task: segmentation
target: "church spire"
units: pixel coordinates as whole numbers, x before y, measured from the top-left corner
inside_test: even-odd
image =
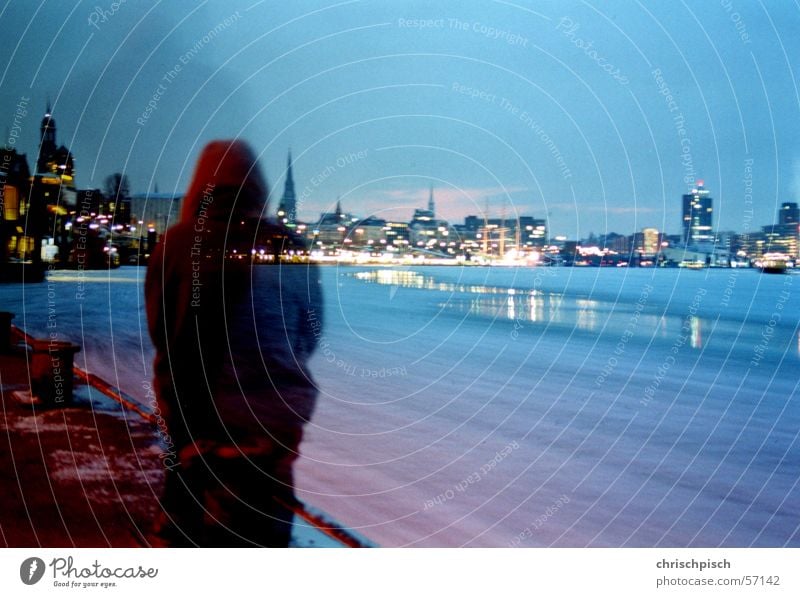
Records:
[[[287,166],[285,183],[283,195],[279,203],[278,214],[279,218],[285,223],[289,225],[294,225],[296,221],[296,198],[293,178],[291,149],[289,149],[287,157]]]

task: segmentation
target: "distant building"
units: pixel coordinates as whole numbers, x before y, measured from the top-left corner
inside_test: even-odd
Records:
[[[387,244],[386,231],[386,220],[370,216],[355,223],[350,229],[349,237],[355,247],[367,247],[380,249]]]
[[[542,248],[546,245],[547,239],[547,234],[546,221],[542,219],[538,219],[528,216],[521,216],[516,220],[512,220],[511,223],[514,228],[514,233],[518,228],[519,232],[519,242],[521,247],[536,248]]]
[[[70,151],[64,146],[57,146],[56,126],[49,103],[41,123],[39,153],[37,160],[37,168],[32,180],[27,228],[28,234],[34,238],[34,253],[39,254],[41,250],[42,237],[46,235],[53,238],[53,242],[62,257],[70,251],[70,235],[67,223],[76,212],[77,196],[74,183],[74,159]]]
[[[504,252],[512,249],[525,250],[544,248],[548,242],[546,221],[529,216],[521,216],[510,218],[486,218],[473,215],[465,216],[464,224],[451,227],[457,235],[463,246],[473,252],[496,253]]]
[[[67,186],[74,187],[74,159],[70,151],[64,146],[57,146],[56,129],[56,123],[51,114],[51,108],[48,102],[40,127],[40,145],[36,171],[37,174],[51,174],[60,177]]]
[[[433,188],[431,185],[427,209],[416,209],[409,224],[409,238],[410,244],[413,248],[430,250],[442,252],[448,252],[448,247],[453,250],[458,239],[454,236],[450,238],[450,228],[447,222],[436,218]]]
[[[763,227],[762,231],[765,238],[764,252],[775,252],[784,254],[796,260],[800,255],[798,252],[799,241],[798,234],[800,223],[798,223],[798,208],[797,203],[791,203],[785,202],[778,211],[778,224]]]
[[[335,250],[349,243],[344,242],[348,240],[348,231],[353,218],[343,212],[341,206],[341,202],[337,200],[335,211],[332,213],[328,212],[321,214],[320,218],[315,226],[311,226],[309,232],[312,245],[312,249],[323,250]]]
[[[760,231],[749,232],[737,236],[737,242],[734,248],[738,253],[744,253],[748,259],[753,260],[759,259],[768,253],[781,253],[793,259],[798,259],[800,247],[798,208],[796,203],[783,203],[778,212],[778,224],[763,226]]]
[[[183,196],[165,193],[152,192],[131,196],[131,218],[133,222],[133,226],[144,234],[145,231],[152,231],[159,235],[163,234],[168,228],[177,222],[180,212]]]
[[[468,231],[477,232],[484,226],[484,218],[477,216],[473,215],[465,216],[464,226],[464,230]]]
[[[702,179],[696,188],[682,197],[683,205],[683,216],[682,225],[684,245],[690,246],[713,243],[714,237],[712,232],[713,218],[713,200],[708,190],[703,187]]]
[[[800,225],[800,208],[798,208],[798,204],[794,202],[784,202],[779,211],[778,225]]]
[[[34,252],[34,239],[30,232],[26,230],[26,220],[29,207],[30,172],[25,154],[18,154],[14,148],[0,149],[0,264],[5,264],[10,261],[38,260]]]
[[[773,251],[783,253],[795,259],[800,258],[800,239],[798,236],[800,229],[800,210],[797,203],[791,202],[784,202],[778,212],[778,225],[770,227],[765,227],[764,231],[768,236],[770,240],[770,245]]]
[[[391,250],[399,251],[403,251],[408,248],[409,242],[409,226],[407,222],[387,221],[385,227],[385,235],[387,247],[391,247]]]
[[[291,150],[289,150],[287,158],[287,170],[283,194],[279,204],[277,214],[278,220],[290,227],[296,226],[296,197],[293,177],[292,166]]]
[[[124,205],[126,206],[120,213],[127,211],[129,217],[130,215],[130,198],[126,198],[123,202],[117,203],[114,198],[110,198],[99,189],[86,189],[77,191],[77,212],[78,216],[95,218],[105,220],[110,223],[115,219],[117,205]],[[124,216],[119,219],[124,221]],[[130,222],[130,217],[126,221]]]
[[[632,236],[622,235],[611,231],[610,233],[600,236],[598,243],[600,247],[617,253],[624,254],[630,253],[631,249]]]
[[[655,255],[660,251],[662,240],[662,236],[657,228],[645,228],[642,230],[643,238],[643,242],[642,253],[649,255]]]
[[[641,232],[637,232],[632,235],[632,247],[634,252],[641,255],[654,256],[660,252],[663,239],[663,235],[655,228],[644,228]]]

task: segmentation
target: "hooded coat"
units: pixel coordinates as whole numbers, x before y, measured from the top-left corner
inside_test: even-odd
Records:
[[[302,428],[313,412],[317,391],[306,364],[315,347],[322,315],[319,269],[311,265],[256,265],[261,255],[276,255],[286,248],[301,248],[287,228],[261,219],[266,206],[267,188],[252,151],[242,141],[214,141],[203,149],[182,207],[179,222],[168,230],[151,255],[145,282],[146,305],[150,334],[156,349],[154,364],[154,388],[169,437],[177,452],[207,441],[233,446],[238,450],[265,445],[276,446],[287,454],[277,472],[278,478],[291,489],[291,464],[302,436]]]

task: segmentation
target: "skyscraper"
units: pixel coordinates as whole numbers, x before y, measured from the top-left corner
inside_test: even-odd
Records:
[[[800,223],[800,210],[797,203],[793,202],[783,202],[779,212],[779,219],[778,224],[782,225],[796,224]]]
[[[763,226],[763,232],[766,238],[765,250],[768,252],[777,252],[782,253],[794,259],[800,257],[800,210],[797,203],[791,202],[784,202],[781,206],[778,212],[778,225]]]
[[[683,195],[683,229],[682,240],[687,245],[694,245],[713,242],[714,236],[712,231],[713,201],[709,191],[704,188],[703,181],[699,179],[697,188],[692,189],[691,193]]]
[[[296,198],[293,178],[292,167],[291,150],[289,150],[287,160],[287,170],[283,195],[280,201],[278,209],[278,219],[290,226],[294,226],[296,222]]]

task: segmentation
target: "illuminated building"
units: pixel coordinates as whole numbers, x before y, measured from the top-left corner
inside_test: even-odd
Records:
[[[386,244],[390,251],[403,251],[409,246],[409,226],[407,222],[387,221],[384,230],[384,235],[386,239]]]
[[[708,190],[703,187],[703,181],[699,180],[697,187],[688,194],[683,195],[683,219],[682,223],[683,229],[683,241],[685,245],[695,245],[713,242],[714,236],[712,232],[713,200]]]
[[[43,235],[52,237],[53,244],[57,246],[62,262],[70,246],[68,222],[75,212],[77,203],[77,196],[74,183],[74,160],[70,151],[64,146],[57,146],[55,122],[48,102],[47,109],[41,122],[39,154],[37,160],[37,170],[33,177],[30,195],[30,207],[27,220],[27,233],[34,238],[34,253],[40,254]]]
[[[444,253],[454,253],[460,243],[456,235],[451,235],[451,228],[447,221],[436,218],[433,188],[431,185],[428,202],[427,209],[416,209],[408,226],[410,247]]]
[[[546,222],[542,219],[538,219],[528,216],[520,216],[518,220],[511,220],[512,231],[518,224],[520,244],[523,247],[538,248],[542,248],[546,245],[547,239],[547,233]]]
[[[642,232],[634,233],[633,238],[633,245],[635,253],[652,256],[657,254],[661,250],[662,236],[656,228],[644,228]]]
[[[310,229],[310,236],[312,243],[312,249],[323,250],[330,249],[335,250],[346,244],[351,244],[352,240],[348,238],[348,231],[353,220],[349,215],[342,212],[341,204],[338,199],[334,213],[327,212],[322,214],[317,224]]]
[[[349,237],[353,245],[362,248],[372,248],[376,250],[382,250],[387,243],[386,234],[387,226],[386,220],[370,216],[357,222],[350,229]]]
[[[18,154],[15,149],[7,147],[0,150],[0,206],[0,261],[5,272],[5,264],[12,262],[38,261],[38,257],[34,252],[34,239],[26,230],[26,220],[29,207],[30,174],[25,154]]]
[[[799,217],[797,203],[783,203],[778,213],[778,224],[763,227],[764,244],[760,247],[759,256],[765,253],[775,252],[783,254],[796,260],[799,255],[798,251],[799,240],[798,236],[798,215]]]

